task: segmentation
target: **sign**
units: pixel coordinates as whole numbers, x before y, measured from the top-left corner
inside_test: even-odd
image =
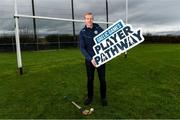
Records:
[[[96,63],[96,67],[98,67],[103,64],[109,61],[128,50],[134,47],[144,41],[144,38],[142,34],[142,31],[139,27],[137,30],[133,30],[132,26],[128,24],[125,25],[123,21],[121,20],[119,20],[95,37],[94,38],[95,44],[93,47],[95,54],[93,57]]]

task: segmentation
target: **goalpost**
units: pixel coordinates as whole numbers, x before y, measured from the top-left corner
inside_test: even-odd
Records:
[[[126,16],[125,21],[127,25],[128,23],[128,0],[126,0],[125,6],[126,4],[125,13],[125,18]],[[125,53],[125,58],[127,58],[127,50]]]
[[[52,20],[62,21],[75,22],[79,22],[81,23],[85,21],[83,20],[70,19],[60,18],[50,17],[40,16],[26,15],[22,14],[18,14],[17,1],[18,0],[14,0],[14,12],[15,28],[15,35],[16,45],[16,49],[17,63],[18,71],[20,74],[21,76],[23,73],[23,67],[22,62],[21,51],[20,44],[19,29],[19,18],[33,18],[37,19]],[[126,25],[128,20],[128,19],[127,15],[128,17],[128,0],[126,0],[126,15],[125,13],[126,19]],[[98,21],[94,21],[94,23],[107,24],[113,24],[113,22],[106,22]],[[125,54],[126,58],[127,56],[127,51]]]

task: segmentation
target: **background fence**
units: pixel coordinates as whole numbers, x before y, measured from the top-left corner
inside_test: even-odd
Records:
[[[87,11],[91,11],[94,15],[96,20],[101,21],[110,21],[114,22],[120,18],[124,21],[126,20],[126,0],[100,0],[96,1],[72,0],[60,0],[62,1],[53,0],[50,2],[47,0],[36,0],[38,1],[30,0],[18,0],[18,13],[22,14],[35,15],[66,18],[73,19],[83,19],[83,13]],[[20,18],[19,21],[21,50],[34,50],[57,49],[74,47],[78,47],[79,40],[78,37],[79,32],[82,28],[84,26],[83,23],[72,22],[58,21],[46,20],[32,19]],[[0,51],[15,51],[14,28],[14,20],[13,16],[14,12],[14,5],[13,1],[5,4],[3,2],[0,6],[2,9],[1,13],[5,13],[0,17],[0,22],[1,26],[0,27],[4,31],[0,31]],[[179,36],[167,34],[163,36],[157,35],[153,35],[147,31],[145,34],[145,43],[155,43],[159,42],[168,43],[179,43]],[[130,15],[129,16],[129,23],[132,23],[132,20],[137,21],[139,18],[136,19],[133,15],[134,13],[132,9],[128,11]],[[135,7],[140,6],[139,12],[143,6],[138,3],[137,6],[132,6],[134,5],[134,1],[129,0],[128,7]],[[147,14],[143,14],[143,18],[140,19],[140,20],[150,16],[146,16],[153,13],[153,9]],[[163,9],[163,4],[169,0],[164,0],[159,9]],[[108,26],[105,24],[100,24],[104,29]],[[114,11],[118,10],[118,14],[114,15]],[[79,6],[79,2],[83,3]],[[134,27],[138,26],[135,23]],[[6,9],[10,7],[12,9]],[[151,24],[152,28],[155,30]]]

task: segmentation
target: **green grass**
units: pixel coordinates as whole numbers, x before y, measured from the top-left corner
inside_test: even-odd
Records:
[[[71,49],[54,51],[34,52],[22,52],[23,57],[24,75],[20,76],[16,73],[16,53],[0,53],[0,118],[80,118],[180,118],[180,44],[175,45],[169,44],[144,44],[136,47],[129,51],[127,60],[122,55],[114,59],[107,64],[106,78],[107,80],[107,93],[109,105],[106,107],[102,107],[100,103],[99,87],[99,83],[96,72],[95,79],[95,86],[94,91],[95,93],[94,100],[91,106],[95,108],[94,114],[88,117],[80,115],[78,110],[68,102],[64,100],[63,96],[68,96],[80,105],[83,106],[83,101],[86,96],[86,74],[83,57],[78,49]]]

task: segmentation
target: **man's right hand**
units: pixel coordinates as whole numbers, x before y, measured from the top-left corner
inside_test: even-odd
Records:
[[[96,67],[97,64],[96,63],[94,59],[92,59],[91,62],[94,67]]]

